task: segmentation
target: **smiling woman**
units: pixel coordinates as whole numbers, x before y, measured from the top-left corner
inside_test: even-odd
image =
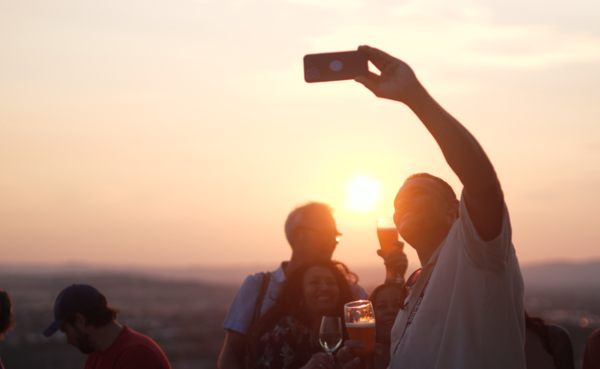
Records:
[[[380,186],[379,182],[367,177],[358,177],[350,181],[348,195],[348,202],[351,208],[357,211],[367,211],[372,210],[380,196],[379,191]]]
[[[355,275],[347,272],[342,264],[328,260],[309,265],[304,265],[293,271],[280,291],[272,308],[257,322],[249,330],[250,366],[256,369],[278,368],[285,369],[333,369],[333,358],[325,353],[318,340],[318,334],[323,316],[342,317],[344,304],[354,299],[350,285],[356,283]],[[343,337],[347,337],[346,331],[342,331]]]

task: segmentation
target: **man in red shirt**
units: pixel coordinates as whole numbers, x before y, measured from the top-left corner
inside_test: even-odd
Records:
[[[58,296],[54,306],[54,322],[43,332],[44,336],[49,337],[60,329],[67,336],[67,343],[72,345],[88,356],[84,369],[106,369],[110,368],[119,369],[171,369],[170,364],[160,347],[150,338],[119,324],[116,320],[119,310],[107,306],[107,300],[97,289],[91,286],[82,284],[74,284],[64,289]]]

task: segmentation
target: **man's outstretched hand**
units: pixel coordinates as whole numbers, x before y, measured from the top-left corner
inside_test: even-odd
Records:
[[[358,76],[354,80],[362,84],[371,91],[378,97],[408,103],[408,99],[416,88],[420,88],[420,84],[410,66],[402,61],[378,49],[366,45],[359,46],[358,50],[364,53],[367,57],[380,71],[381,76],[371,72],[366,76]]]

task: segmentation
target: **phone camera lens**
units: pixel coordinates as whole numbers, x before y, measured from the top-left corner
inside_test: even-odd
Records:
[[[343,68],[343,64],[342,62],[338,60],[335,60],[331,62],[329,66],[330,69],[335,72],[339,71]]]

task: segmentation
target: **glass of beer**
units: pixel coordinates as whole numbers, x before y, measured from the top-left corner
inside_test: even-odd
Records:
[[[330,317],[324,316],[321,323],[319,335],[319,341],[324,350],[331,356],[334,351],[339,347],[342,342],[342,331],[341,318],[337,317]]]
[[[399,241],[399,235],[393,220],[392,218],[381,218],[376,221],[377,229],[377,234],[381,249],[384,255],[399,248],[399,246],[393,242]],[[386,283],[393,283],[402,282],[402,277],[396,267],[386,265]]]
[[[375,318],[371,302],[367,300],[359,300],[345,304],[344,308],[345,322],[346,328],[350,339],[356,340],[362,342],[365,346],[363,350],[354,349],[354,354],[360,358],[361,362],[361,369],[374,369],[375,351]]]

